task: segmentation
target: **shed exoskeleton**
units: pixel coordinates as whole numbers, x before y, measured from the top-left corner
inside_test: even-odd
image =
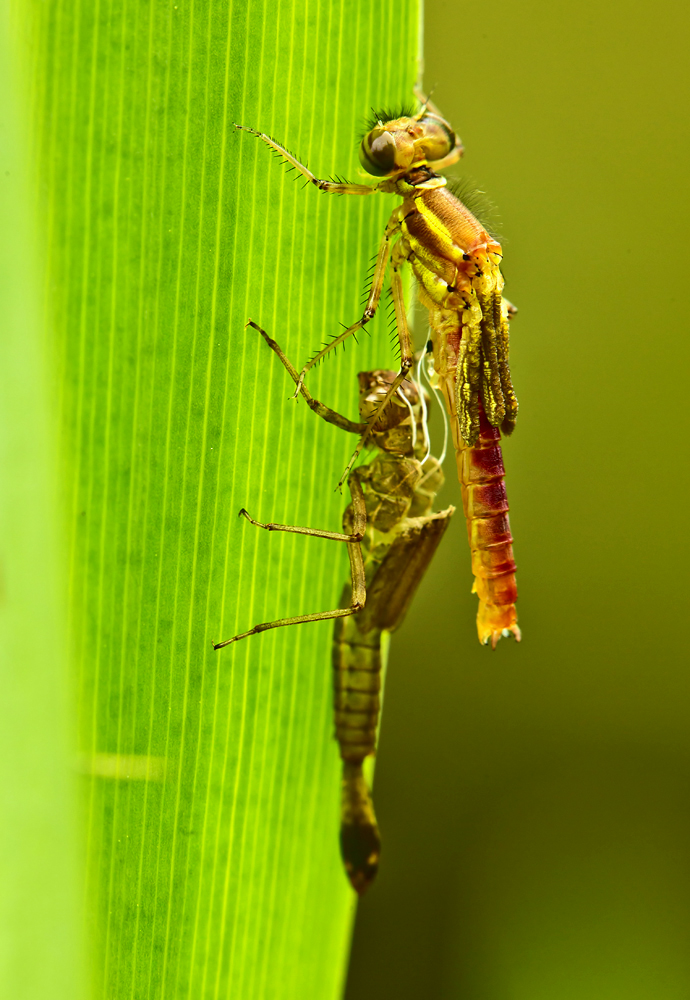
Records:
[[[341,608],[262,623],[214,646],[215,650],[268,629],[335,618],[332,656],[335,730],[343,763],[340,842],[344,866],[352,886],[361,894],[373,882],[378,868],[381,842],[370,792],[363,773],[363,760],[375,753],[380,706],[382,633],[398,629],[455,510],[431,511],[444,478],[439,462],[428,453],[424,413],[418,387],[407,380],[397,391],[371,431],[371,441],[378,451],[371,461],[354,469],[347,479],[352,499],[343,514],[343,533],[255,521],[244,509],[239,512],[253,524],[264,529],[297,533],[347,543],[352,578],[342,591]],[[395,372],[379,371],[359,373],[361,423],[354,423],[313,398],[303,384],[300,391],[312,409],[324,419],[346,431],[360,434],[395,378]],[[282,362],[296,383],[300,382],[298,374],[275,341],[250,320]]]

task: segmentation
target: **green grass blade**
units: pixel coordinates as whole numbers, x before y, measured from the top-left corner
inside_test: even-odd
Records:
[[[337,529],[344,500],[332,491],[354,444],[341,432],[320,423],[302,403],[289,402],[290,380],[255,332],[243,328],[250,315],[273,335],[299,365],[328,337],[358,316],[368,264],[392,206],[392,199],[332,199],[293,182],[254,138],[231,129],[232,120],[258,127],[284,140],[321,175],[337,171],[357,180],[357,132],[371,105],[409,101],[416,72],[418,2],[158,3],[80,0],[38,7],[35,84],[50,282],[57,328],[69,528],[72,631],[79,662],[81,736],[88,811],[89,882],[103,996],[123,997],[333,997],[340,990],[354,905],[337,850],[339,767],[330,714],[330,632],[328,623],[265,634],[217,654],[210,644],[265,619],[335,607],[346,571],[346,555],[330,542],[262,533],[236,518],[241,505],[262,519]],[[356,416],[356,371],[394,364],[384,316],[373,324],[372,337],[323,364],[309,384],[330,405]]]
[[[8,15],[8,4],[0,5],[0,698],[0,996],[25,1000],[80,1000],[85,994],[82,903],[78,802],[73,750],[73,693],[69,676],[64,609],[64,559],[58,507],[57,440],[49,374],[50,359],[42,309],[43,288],[34,214],[35,194],[30,184],[27,94],[19,46]]]

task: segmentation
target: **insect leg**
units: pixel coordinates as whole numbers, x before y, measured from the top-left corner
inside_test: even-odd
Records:
[[[300,389],[301,394],[311,409],[321,418],[343,430],[353,433],[362,434],[366,428],[366,423],[356,423],[343,416],[312,397],[305,385],[299,385],[299,374],[290,361],[283,352],[278,343],[274,340],[260,327],[250,319],[247,324],[260,333],[268,345],[272,349],[288,372],[295,383]]]
[[[378,308],[391,246],[391,240],[400,228],[399,211],[397,207],[389,218],[378,252],[372,283],[364,312],[361,319],[338,335],[306,364],[300,373],[297,381],[297,385],[293,398],[301,392],[306,373],[327,354],[334,349],[359,330],[364,328],[374,316]]]
[[[272,522],[266,523],[261,522],[252,518],[243,507],[239,512],[238,516],[243,517],[254,525],[268,531],[279,531],[289,533],[302,534],[314,537],[318,537],[338,541],[349,542],[360,541],[363,534],[363,527],[361,532],[357,528],[350,534],[334,532],[297,526],[287,525]]]
[[[234,636],[227,640],[212,645],[217,650],[244,638],[270,629],[309,622],[335,619],[349,616],[359,611],[365,606],[366,596],[366,586],[364,566],[360,543],[366,528],[367,517],[363,490],[358,478],[354,475],[349,478],[348,483],[352,497],[353,531],[349,534],[323,531],[316,529],[270,523],[264,524],[251,518],[243,508],[239,513],[253,524],[268,530],[282,531],[346,542],[350,564],[352,587],[351,601],[349,607],[276,620],[258,624],[246,632]]]
[[[377,191],[377,186],[373,186],[330,181],[318,178],[289,151],[270,136],[252,128],[233,123],[235,128],[253,135],[260,139],[283,158],[286,162],[320,190],[328,193],[362,195],[368,195]]]
[[[400,242],[394,248],[391,264],[391,288],[395,313],[396,324],[401,354],[400,370],[367,423],[367,427],[338,484],[340,488],[361,451],[368,437],[389,401],[403,382],[414,363],[414,352],[405,309],[401,270],[406,258]]]

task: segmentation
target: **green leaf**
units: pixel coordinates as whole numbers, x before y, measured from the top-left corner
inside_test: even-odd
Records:
[[[65,620],[65,571],[58,510],[57,439],[49,370],[51,351],[45,335],[40,257],[35,214],[35,192],[30,185],[27,82],[6,3],[0,10],[0,666],[0,996],[24,1000],[81,1000],[86,982],[80,902],[84,893],[78,858],[83,846],[80,838],[76,776],[73,767],[73,692],[69,676]]]
[[[358,180],[357,133],[371,106],[409,101],[416,72],[418,2],[149,3],[85,0],[33,6],[35,131],[43,190],[43,222],[56,344],[70,564],[71,627],[79,677],[80,747],[86,797],[89,885],[100,992],[109,997],[333,997],[341,990],[354,902],[338,854],[339,757],[332,737],[329,623],[273,631],[216,654],[210,644],[267,619],[337,607],[348,560],[335,542],[264,533],[236,517],[242,506],[261,519],[337,530],[345,499],[333,491],[355,442],[290,399],[291,381],[246,319],[253,318],[278,340],[298,367],[332,334],[358,317],[368,266],[393,205],[392,199],[330,198],[288,177],[258,140],[231,127],[233,121],[260,128],[282,140],[321,176],[336,173]],[[383,316],[372,325],[372,337],[326,361],[309,379],[313,394],[355,419],[358,370],[395,365]]]

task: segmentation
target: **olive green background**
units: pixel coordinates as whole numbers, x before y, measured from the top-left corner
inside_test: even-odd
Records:
[[[690,997],[690,810],[687,385],[688,381],[688,10],[686,4],[505,2],[482,5],[427,0],[425,82],[466,143],[466,157],[457,172],[475,178],[500,207],[508,297],[521,308],[513,327],[513,373],[521,407],[517,431],[505,448],[512,525],[519,568],[521,647],[504,641],[494,653],[477,645],[468,554],[461,517],[457,518],[403,628],[393,639],[376,779],[376,799],[385,845],[379,881],[359,907],[347,997],[446,1000],[673,1000]],[[452,461],[442,502],[460,502]]]

